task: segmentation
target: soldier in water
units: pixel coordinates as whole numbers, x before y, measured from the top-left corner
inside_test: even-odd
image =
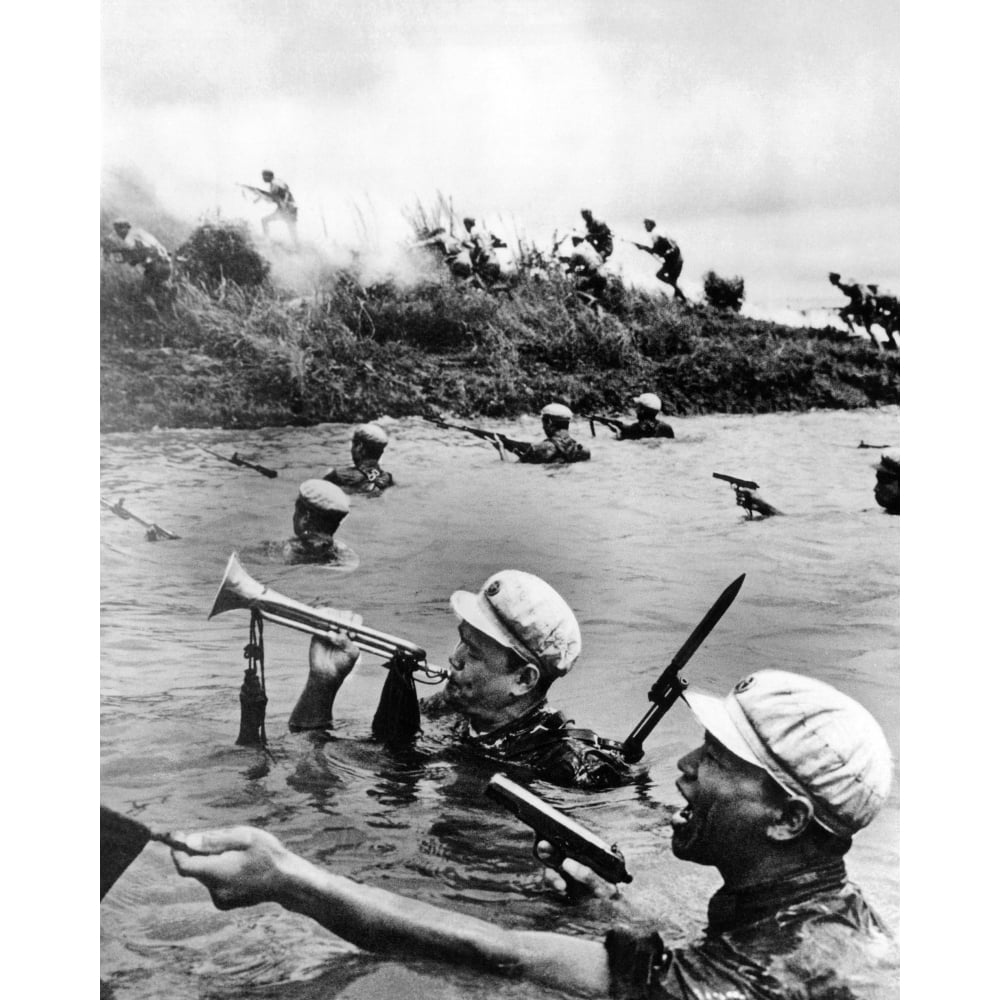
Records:
[[[704,732],[702,741],[678,761],[676,787],[680,805],[662,815],[673,857],[717,871],[722,880],[708,904],[706,930],[687,943],[678,939],[676,924],[659,933],[641,911],[609,928],[603,940],[589,940],[573,927],[570,934],[505,927],[356,881],[292,853],[268,832],[246,827],[173,836],[185,846],[171,855],[180,874],[202,881],[220,910],[271,902],[312,919],[357,947],[401,959],[420,953],[472,969],[512,977],[523,994],[534,981],[568,994],[600,997],[767,1000],[898,995],[899,955],[888,929],[848,875],[845,859],[855,838],[877,815],[892,791],[892,750],[876,720],[857,702],[819,680],[779,670],[762,670],[741,679],[725,698],[689,689],[682,697]],[[608,896],[615,891],[586,866],[568,857],[547,876],[552,887]],[[551,857],[552,844],[536,843],[538,857]]]
[[[380,459],[388,443],[388,433],[376,423],[367,423],[357,427],[354,431],[351,448],[352,465],[331,468],[323,479],[350,493],[359,493],[379,497],[383,491],[394,484],[393,475],[380,467]]]
[[[333,537],[351,508],[349,498],[338,486],[321,479],[310,479],[300,485],[293,515],[293,529],[296,536],[283,544],[282,555],[288,564],[320,563],[350,570],[355,569],[359,562],[357,554],[350,548]]]
[[[627,424],[623,421],[607,417],[594,418],[616,430],[618,440],[634,440],[646,438],[675,438],[674,431],[668,423],[659,419],[662,408],[661,399],[653,393],[647,392],[634,398],[636,423]]]
[[[500,434],[490,435],[501,443],[506,449],[515,453],[521,462],[535,464],[571,463],[589,460],[591,456],[589,450],[583,446],[569,435],[569,425],[573,416],[572,412],[567,406],[557,403],[549,403],[541,411],[542,428],[546,436],[543,441],[535,443],[517,441]]]

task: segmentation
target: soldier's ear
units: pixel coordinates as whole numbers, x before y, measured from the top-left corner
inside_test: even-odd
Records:
[[[814,808],[807,798],[799,796],[788,796],[780,806],[776,808],[776,816],[768,828],[768,833],[772,840],[785,841],[794,840],[803,834],[814,817]]]
[[[539,683],[541,675],[537,665],[526,663],[517,671],[517,686],[520,690],[520,694],[525,694],[535,689]]]

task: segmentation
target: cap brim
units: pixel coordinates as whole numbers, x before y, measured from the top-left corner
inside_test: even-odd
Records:
[[[689,688],[681,695],[691,710],[706,730],[736,756],[758,767],[766,769],[742,735],[728,712],[724,699],[717,696]]]
[[[450,604],[455,614],[470,625],[505,647],[517,650],[516,642],[487,602],[477,594],[465,591],[456,591],[451,595]]]

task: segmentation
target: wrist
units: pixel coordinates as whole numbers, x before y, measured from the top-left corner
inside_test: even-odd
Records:
[[[315,897],[317,887],[324,873],[311,862],[290,851],[286,851],[276,862],[276,877],[272,899],[292,912],[309,913],[310,901]]]

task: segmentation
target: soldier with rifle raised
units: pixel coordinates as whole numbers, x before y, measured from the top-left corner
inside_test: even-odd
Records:
[[[270,239],[269,230],[272,223],[279,220],[284,222],[292,238],[294,246],[298,248],[297,221],[298,209],[293,196],[287,183],[277,178],[270,169],[264,169],[261,174],[263,181],[269,186],[265,189],[243,184],[238,185],[253,193],[256,201],[263,197],[274,203],[275,209],[271,214],[262,218],[261,222],[265,237]]]
[[[658,229],[655,220],[647,217],[643,222],[650,241],[649,246],[631,241],[633,246],[662,260],[661,266],[654,277],[672,288],[675,298],[686,302],[686,297],[677,282],[683,267],[683,260],[679,246],[676,242]]]
[[[569,436],[569,425],[574,414],[567,406],[557,403],[549,403],[541,411],[542,427],[546,437],[542,442],[533,443],[514,440],[501,433],[447,422],[437,417],[424,417],[430,422],[440,427],[460,430],[490,442],[498,451],[503,460],[505,450],[515,454],[521,462],[532,464],[571,463],[590,460],[590,451]]]
[[[594,432],[593,423],[600,423],[614,430],[618,440],[634,440],[646,438],[674,438],[675,434],[671,426],[659,418],[662,408],[661,399],[653,393],[647,392],[641,394],[633,399],[637,421],[629,425],[617,418],[595,415],[587,417],[591,424],[592,436]]]

